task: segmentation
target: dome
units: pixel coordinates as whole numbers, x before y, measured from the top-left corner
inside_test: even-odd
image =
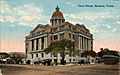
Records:
[[[63,15],[62,12],[59,11],[59,7],[57,5],[56,10],[53,14],[52,17],[62,17],[63,19]]]

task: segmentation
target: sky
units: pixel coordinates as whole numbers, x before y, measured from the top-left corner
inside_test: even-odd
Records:
[[[39,24],[50,24],[50,19],[57,5],[59,6],[61,12],[63,13],[65,20],[75,25],[76,23],[83,24],[88,28],[93,35],[94,41],[94,51],[98,52],[99,50],[100,52],[100,48],[107,48],[115,50],[120,51],[120,0],[77,0],[0,0],[0,51],[5,52],[11,52],[15,51],[20,52],[24,52],[25,50],[25,36],[27,36],[30,32],[32,30]],[[101,5],[105,7],[95,7],[95,5]],[[89,7],[85,5],[91,5],[94,7]],[[80,7],[80,6],[84,6],[85,7]]]

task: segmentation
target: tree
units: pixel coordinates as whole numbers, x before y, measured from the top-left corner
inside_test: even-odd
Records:
[[[93,57],[97,56],[96,55],[96,52],[92,50],[88,50],[90,51],[84,51],[81,55],[83,58],[84,56],[87,57],[89,55]]]
[[[64,61],[66,53],[70,53],[70,54],[74,51],[73,47],[74,49],[73,44],[74,43],[70,41],[70,40],[62,40],[58,41],[52,42],[50,46],[47,47],[49,48],[44,49],[44,52],[48,53],[52,53],[52,54],[56,53],[60,53],[60,54],[62,58],[62,64],[64,65],[65,64]]]
[[[112,55],[119,56],[117,51],[111,50],[110,50],[107,48],[103,49],[99,49],[102,51],[98,52],[98,56],[101,57],[104,55]]]
[[[11,59],[13,63],[18,64],[21,62],[22,64],[22,59],[25,58],[25,54],[21,52],[11,52],[10,55],[10,59]]]
[[[7,53],[0,53],[1,57],[0,56],[1,59],[5,59],[9,57],[9,54]]]

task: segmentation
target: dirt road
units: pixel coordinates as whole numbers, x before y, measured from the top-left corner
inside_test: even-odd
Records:
[[[120,65],[109,65],[99,64],[96,64],[92,65],[86,65],[70,66],[46,66],[30,65],[0,65],[1,70],[3,75],[120,75],[119,71],[120,69],[120,67],[119,69]]]

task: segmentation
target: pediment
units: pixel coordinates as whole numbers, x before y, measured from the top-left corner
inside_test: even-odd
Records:
[[[30,32],[33,33],[46,31],[50,28],[51,28],[49,24],[44,25],[40,24],[39,24]]]
[[[89,30],[84,26],[86,25],[80,24],[76,24],[76,27],[80,29],[81,30],[89,32]]]
[[[32,33],[39,32],[43,30],[44,30],[45,26],[45,25],[38,24],[33,30]]]
[[[81,25],[81,27],[83,30],[87,30],[87,28],[83,25]]]
[[[89,31],[84,25],[81,25],[83,30],[90,32]]]

